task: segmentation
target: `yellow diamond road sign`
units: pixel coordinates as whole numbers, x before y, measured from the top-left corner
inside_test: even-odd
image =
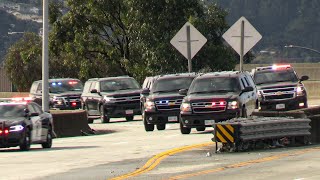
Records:
[[[245,17],[241,17],[238,21],[231,26],[222,36],[231,47],[240,55],[241,47],[241,25],[243,21],[244,23],[244,45],[243,54],[245,55],[262,37],[260,33],[255,29]]]
[[[191,60],[202,47],[207,41],[207,39],[190,23],[188,22],[184,24],[184,25],[171,40],[170,42],[182,55],[188,59],[187,34],[187,27],[191,28],[190,29],[190,34],[191,54]]]

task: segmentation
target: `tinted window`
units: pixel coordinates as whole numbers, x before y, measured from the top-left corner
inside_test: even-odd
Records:
[[[120,79],[115,79],[105,80],[100,82],[100,91],[103,92],[108,92],[121,90],[134,89],[140,89],[140,85],[139,84],[135,79],[131,78],[118,78]]]
[[[235,92],[240,91],[239,83],[238,82],[237,78],[220,77],[216,77],[214,78],[205,78],[197,79],[191,84],[190,88],[189,93],[198,93],[217,92],[222,92],[220,93],[227,92]]]
[[[189,87],[191,83],[194,78],[195,77],[179,77],[175,78],[163,78],[159,79],[153,84],[151,92],[170,92],[175,91],[177,92],[181,89],[189,89]]]
[[[0,117],[24,117],[25,112],[24,114],[25,105],[19,104],[12,104],[8,105],[8,104],[6,105],[0,105]]]
[[[273,71],[257,72],[254,76],[254,80],[257,85],[261,84],[265,84],[281,82],[296,82],[299,80],[294,72],[295,71],[290,70],[287,70],[283,71]]]
[[[64,92],[71,91],[80,91],[80,93],[83,89],[83,86],[81,82],[82,81],[76,80],[63,80],[65,81],[60,81],[50,82],[49,85],[51,94],[52,93]]]

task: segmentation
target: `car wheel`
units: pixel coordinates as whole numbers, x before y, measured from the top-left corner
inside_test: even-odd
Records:
[[[51,126],[48,130],[46,142],[41,144],[42,146],[42,148],[51,148],[52,146],[52,131]]]
[[[134,117],[135,116],[127,116],[125,117],[127,121],[133,121]]]
[[[149,132],[150,131],[154,131],[154,124],[148,124],[147,119],[146,121],[145,112],[143,108],[142,113],[142,117],[145,129],[145,131]]]
[[[241,115],[242,113],[241,117],[246,118],[247,118],[247,110],[244,106],[242,109],[242,111]]]
[[[105,111],[103,105],[101,105],[100,108],[100,115],[101,123],[108,123],[110,120],[110,118],[105,115]]]
[[[182,134],[190,134],[191,130],[191,128],[185,127],[183,125],[181,121],[180,124],[180,130]]]
[[[86,112],[88,123],[88,124],[92,124],[94,122],[94,118],[90,118],[88,112],[89,112],[88,107],[83,105],[83,110],[87,111]]]
[[[94,122],[94,118],[87,118],[88,122],[88,124],[92,124]]]
[[[166,124],[157,124],[157,129],[160,130],[165,130],[166,126]]]
[[[21,151],[26,151],[30,150],[31,142],[31,134],[29,129],[27,127],[24,133],[23,138],[23,139],[20,145],[20,147],[19,145]]]
[[[199,131],[205,131],[206,127],[197,127],[196,130]]]

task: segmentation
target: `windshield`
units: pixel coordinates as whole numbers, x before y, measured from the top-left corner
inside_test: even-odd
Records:
[[[209,93],[213,92],[218,93],[235,92],[240,91],[239,82],[238,84],[237,78],[221,77],[215,77],[213,78],[206,78],[196,79],[192,84],[190,87],[189,92],[189,94],[204,93]]]
[[[62,81],[50,82],[49,85],[51,94],[52,93],[57,93],[71,91],[80,91],[80,93],[83,89],[83,84],[78,80],[69,80],[67,81]]]
[[[179,77],[175,78],[163,78],[156,81],[152,88],[152,92],[156,93],[159,92],[177,92],[181,89],[189,89],[189,87],[191,83],[194,78],[195,77]]]
[[[24,117],[25,112],[24,114],[25,105],[17,104],[8,104],[4,105],[0,105],[0,117]]]
[[[114,79],[102,81],[100,83],[100,91],[103,92],[107,92],[120,90],[135,89],[140,89],[140,85],[139,84],[135,79],[131,78],[123,78],[119,79]]]
[[[256,84],[257,85],[273,83],[282,82],[296,82],[299,80],[294,72],[295,71],[288,70],[284,70],[286,71],[275,71],[257,72],[254,76],[254,80]]]

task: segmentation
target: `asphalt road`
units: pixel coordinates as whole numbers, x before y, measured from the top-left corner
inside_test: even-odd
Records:
[[[190,135],[181,135],[178,124],[169,124],[164,131],[145,132],[140,117],[136,117],[136,121],[126,122],[121,119],[113,119],[113,122],[106,124],[101,124],[97,121],[90,126],[94,129],[109,130],[109,134],[101,135],[54,139],[53,149],[41,149],[39,145],[33,145],[31,151],[27,152],[19,152],[18,148],[0,149],[0,158],[1,180],[18,179],[51,180],[55,179],[63,180],[75,179],[79,180],[90,179],[98,180],[107,179],[135,171],[140,168],[151,158],[160,153],[175,148],[195,144],[206,143],[211,141],[213,129],[209,129],[205,132],[200,133],[193,130]],[[319,179],[320,174],[319,167],[320,147],[314,146],[308,146],[296,148],[285,148],[269,150],[263,150],[245,153],[228,153],[214,154],[214,145],[197,148],[193,150],[170,155],[159,158],[157,163],[154,163],[155,167],[142,173],[138,173],[130,179],[222,179],[263,179]],[[310,101],[309,105],[317,105],[319,101]]]

